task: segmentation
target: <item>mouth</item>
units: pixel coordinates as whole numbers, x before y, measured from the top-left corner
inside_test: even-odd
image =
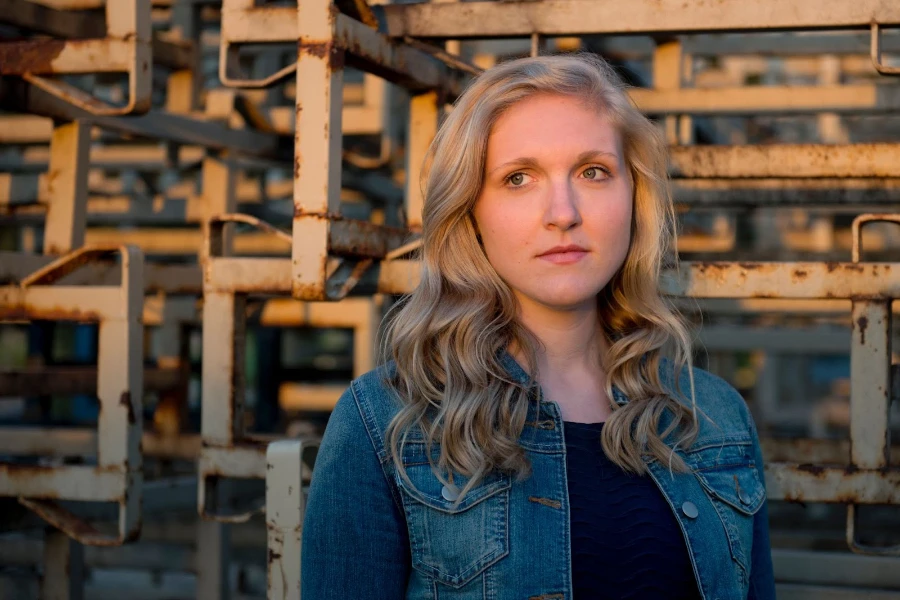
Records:
[[[577,262],[587,255],[588,251],[583,247],[575,245],[570,245],[566,246],[560,246],[552,248],[537,257],[541,259],[556,264],[569,264]]]

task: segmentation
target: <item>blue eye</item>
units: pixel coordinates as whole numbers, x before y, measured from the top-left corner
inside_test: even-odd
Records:
[[[508,177],[507,180],[509,183],[515,186],[519,186],[523,184],[525,175],[522,173],[514,173]]]
[[[586,179],[595,180],[600,179],[607,175],[604,170],[599,167],[591,167],[582,172]]]

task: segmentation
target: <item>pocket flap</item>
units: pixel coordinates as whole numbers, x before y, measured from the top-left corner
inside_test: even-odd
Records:
[[[511,488],[510,476],[499,473],[489,473],[457,503],[455,499],[449,501],[444,495],[444,485],[432,471],[429,464],[406,466],[407,475],[411,481],[412,485],[397,474],[397,483],[401,490],[417,501],[436,510],[453,514],[462,512],[474,506],[484,500],[502,491]],[[468,481],[457,475],[453,479],[455,485],[461,490]]]
[[[759,477],[757,470],[753,462],[742,464],[733,464],[719,468],[695,471],[696,475],[705,489],[712,495],[744,514],[753,515],[760,509],[766,496],[764,486]]]

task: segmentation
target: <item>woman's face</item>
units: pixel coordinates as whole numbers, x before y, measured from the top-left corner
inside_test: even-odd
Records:
[[[489,137],[483,188],[475,204],[474,215],[487,258],[504,281],[511,287],[525,311],[535,304],[559,311],[593,307],[596,297],[623,264],[629,247],[632,212],[632,184],[624,159],[620,135],[602,112],[588,106],[583,100],[566,96],[545,94],[531,97],[511,106],[496,122]]]

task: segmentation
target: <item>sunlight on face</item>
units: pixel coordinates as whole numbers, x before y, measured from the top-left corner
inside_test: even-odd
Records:
[[[632,212],[632,185],[624,159],[620,136],[604,114],[575,97],[545,94],[531,97],[511,106],[497,121],[490,134],[485,165],[484,186],[475,204],[474,215],[488,260],[517,297],[524,310],[533,304],[562,311],[588,307],[624,262],[629,247]]]

